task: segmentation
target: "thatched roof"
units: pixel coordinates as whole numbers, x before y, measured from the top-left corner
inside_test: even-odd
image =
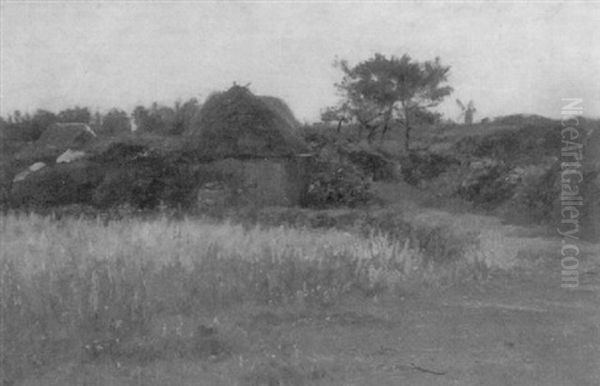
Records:
[[[47,128],[38,139],[37,144],[47,147],[57,149],[61,149],[65,150],[69,148],[78,148],[83,146],[96,136],[93,130],[85,123],[55,123]]]
[[[266,104],[272,110],[277,113],[283,118],[285,119],[288,124],[292,127],[296,129],[301,125],[296,119],[292,111],[286,103],[281,99],[276,97],[270,96],[258,96],[258,98]]]
[[[227,91],[213,95],[204,104],[199,113],[199,119],[187,134],[190,139],[190,144],[205,156],[210,158],[245,157],[284,157],[306,152],[308,147],[297,133],[296,121],[288,107],[283,101],[272,97],[258,97],[252,94],[247,88],[235,85]]]

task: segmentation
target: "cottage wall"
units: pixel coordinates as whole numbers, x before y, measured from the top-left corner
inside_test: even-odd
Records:
[[[222,195],[233,205],[280,206],[290,206],[299,204],[306,187],[306,177],[303,171],[303,162],[294,158],[276,158],[236,159],[228,158],[228,159],[212,162],[206,166],[217,174],[222,176],[223,182],[218,184],[208,183],[209,188],[201,187],[198,197],[200,201],[212,201],[216,192],[210,192],[212,186],[216,190],[220,190]]]

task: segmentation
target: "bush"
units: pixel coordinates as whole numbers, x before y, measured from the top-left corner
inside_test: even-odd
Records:
[[[196,181],[192,166],[180,158],[181,154],[160,154],[158,151],[137,143],[115,143],[104,152],[95,157],[95,161],[105,166],[107,171],[103,180],[94,193],[93,201],[94,205],[105,208],[122,204],[128,204],[140,209],[152,209],[162,204],[175,207],[181,206],[186,207],[190,206]]]
[[[73,204],[78,203],[90,203],[94,189],[102,179],[103,170],[97,165],[84,160],[80,160],[69,164],[58,164],[51,167],[47,167],[29,175],[22,181],[13,184],[10,195],[11,205],[15,207],[26,207],[34,209]]]
[[[512,222],[528,224],[533,223],[538,224],[551,223],[556,214],[555,212],[556,202],[559,198],[560,190],[559,180],[560,176],[560,166],[558,162],[550,167],[536,166],[531,166],[525,169],[523,175],[519,184],[516,188],[513,197],[507,202],[503,212],[503,217]]]
[[[536,164],[542,162],[544,158],[555,156],[560,153],[561,141],[560,131],[561,127],[557,121],[548,121],[552,124],[541,125],[537,124],[528,124],[515,129],[504,129],[485,136],[471,136],[465,137],[456,143],[453,148],[453,153],[468,161],[473,158],[491,158],[514,166]]]
[[[313,173],[311,173],[311,179],[308,190],[303,201],[303,206],[322,208],[340,206],[348,206],[353,207],[367,202],[372,196],[369,190],[370,184],[367,179],[355,166],[332,162],[318,162]]]
[[[493,209],[501,203],[512,197],[518,181],[511,181],[507,174],[511,168],[502,162],[497,162],[492,160],[486,159],[471,164],[471,172],[468,177],[464,180],[457,192],[460,197],[472,202],[476,205],[486,209]]]
[[[443,173],[451,166],[460,163],[455,158],[435,153],[419,151],[411,151],[409,155],[401,160],[402,171],[405,181],[413,185],[417,185],[420,181],[433,179]]]
[[[348,151],[348,160],[361,169],[363,173],[372,177],[374,181],[383,180],[391,180],[396,176],[394,163],[378,152],[362,150]]]
[[[361,170],[364,174],[372,177],[374,181],[381,180],[390,180],[396,178],[396,166],[389,155],[385,154],[380,150],[374,148],[363,144],[356,144],[360,141],[351,134],[338,132],[333,128],[325,124],[321,124],[305,125],[300,128],[300,133],[311,149],[315,152],[320,154],[320,158],[324,158],[330,161],[338,161],[342,159],[353,164]]]
[[[161,192],[164,188],[164,184],[158,179],[159,175],[157,171],[147,167],[143,169],[130,167],[128,168],[111,170],[107,173],[102,182],[94,192],[93,201],[95,205],[105,208],[127,203],[137,208],[144,209],[154,208],[160,204],[160,196]]]

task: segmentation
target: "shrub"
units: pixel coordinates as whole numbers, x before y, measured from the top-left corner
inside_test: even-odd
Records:
[[[304,197],[303,205],[311,207],[322,208],[338,206],[348,206],[353,207],[367,202],[371,197],[369,190],[370,184],[366,177],[353,165],[344,164],[333,162],[317,162],[315,170],[311,175],[311,179],[308,190]]]
[[[508,178],[508,174],[510,167],[503,163],[490,160],[477,161],[477,167],[471,166],[471,173],[463,182],[457,192],[460,197],[472,202],[476,205],[486,209],[492,209],[513,196],[517,181],[512,181]]]
[[[13,184],[11,192],[11,204],[15,207],[26,207],[34,209],[73,204],[78,203],[90,203],[93,190],[101,180],[103,171],[97,165],[83,160],[67,164],[60,164],[42,169],[30,175],[24,180]]]
[[[348,160],[361,169],[363,173],[372,177],[374,181],[383,180],[392,180],[395,176],[395,166],[393,162],[389,160],[383,155],[377,152],[360,149],[361,150],[348,151]]]
[[[555,212],[556,202],[559,198],[560,190],[559,180],[560,176],[560,166],[558,162],[549,167],[539,166],[531,166],[525,169],[522,177],[516,189],[514,194],[507,203],[503,212],[503,217],[514,223],[528,223],[542,224],[551,222],[556,214]]]
[[[324,123],[315,123],[310,125],[304,125],[299,128],[299,133],[307,144],[313,149],[319,149],[328,145],[334,145],[337,143],[357,143],[361,141],[356,134],[355,128],[351,125],[345,126],[339,133],[336,128]]]
[[[413,185],[417,185],[420,181],[433,179],[441,174],[453,165],[458,164],[458,160],[452,157],[424,151],[413,151],[401,160],[402,171],[405,181]]]
[[[490,158],[516,166],[542,163],[544,158],[555,156],[560,153],[561,139],[560,133],[561,125],[556,121],[547,120],[545,124],[527,124],[514,129],[504,129],[485,136],[471,136],[465,137],[453,145],[453,152],[468,162],[471,158]]]
[[[141,144],[115,143],[102,153],[95,157],[93,160],[105,166],[106,173],[102,183],[95,189],[93,200],[94,205],[105,208],[122,204],[128,204],[141,209],[151,209],[163,204],[176,207],[180,206],[187,207],[192,204],[192,198],[195,185],[195,174],[191,166],[177,156],[162,154]]]

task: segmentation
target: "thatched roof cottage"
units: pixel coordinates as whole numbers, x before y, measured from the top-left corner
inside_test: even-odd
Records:
[[[206,165],[212,172],[216,172],[228,180],[227,185],[230,193],[244,203],[260,205],[293,205],[299,203],[307,184],[307,176],[308,148],[298,133],[298,125],[289,108],[284,102],[276,98],[255,96],[246,87],[234,86],[227,91],[211,95],[200,110],[195,125],[187,134],[189,142],[206,161]],[[205,196],[217,196],[212,187],[218,186],[222,189],[223,184],[210,182],[207,189],[200,189],[199,200]]]
[[[96,136],[95,132],[85,123],[55,123],[47,128],[42,134],[36,143],[45,147],[64,151],[68,149],[80,149]]]

